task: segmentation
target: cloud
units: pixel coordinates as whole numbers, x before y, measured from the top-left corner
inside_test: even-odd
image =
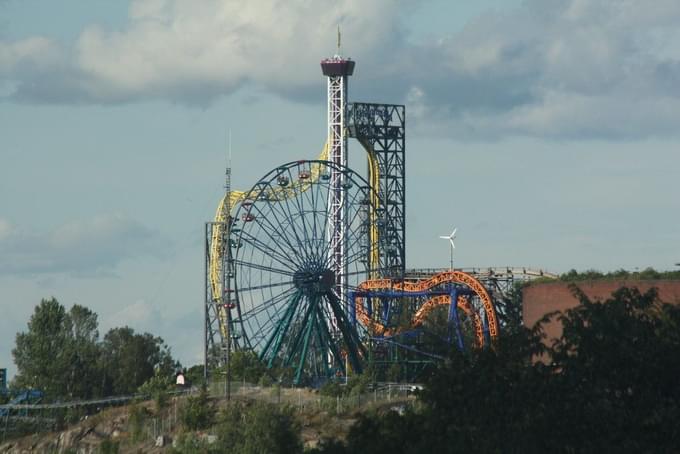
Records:
[[[407,23],[417,2],[380,0],[369,2],[358,0],[325,1],[262,0],[245,3],[223,0],[132,0],[127,25],[119,30],[107,30],[94,24],[83,30],[73,48],[63,49],[46,39],[37,37],[0,45],[0,72],[13,89],[10,99],[32,102],[115,103],[152,99],[164,99],[201,107],[246,85],[298,101],[318,101],[324,95],[317,62],[334,48],[334,26],[341,23],[349,53],[359,61],[351,97],[369,101],[408,102],[409,114],[421,133],[483,139],[517,135],[562,138],[593,138],[622,139],[677,135],[674,119],[680,114],[680,51],[680,3],[674,0],[647,2],[640,0],[528,0],[516,9],[486,13],[469,22],[464,29],[433,41],[415,44],[409,41]]]
[[[115,313],[108,317],[106,321],[108,326],[115,327],[129,326],[139,330],[145,331],[153,330],[153,325],[159,322],[162,318],[162,312],[156,307],[148,303],[145,300],[141,299],[134,303]]]
[[[146,256],[163,257],[167,252],[168,246],[166,241],[156,232],[133,220],[120,215],[105,215],[89,220],[71,222],[46,233],[37,233],[27,232],[11,225],[8,221],[0,219],[0,274],[27,275],[35,275],[65,273],[83,276],[99,275],[112,273],[121,261]]]
[[[594,138],[622,139],[676,134],[675,119],[680,112],[680,36],[675,25],[680,18],[680,2],[665,1],[649,3],[636,0],[571,1],[531,0],[512,12],[486,14],[469,23],[461,32],[412,57],[414,61],[438,61],[415,79],[411,79],[411,93],[418,119],[430,125],[433,132],[442,131],[461,137],[494,137],[517,135],[564,138]]]
[[[341,24],[345,33],[362,45],[362,53],[372,53],[388,47],[392,38],[398,36],[395,3],[387,0],[366,3],[358,0],[308,2],[304,1],[266,0],[239,2],[220,0],[131,0],[127,27],[120,31],[112,31],[93,25],[83,30],[73,48],[67,51],[62,64],[51,62],[51,67],[31,72],[22,71],[20,65],[29,58],[14,58],[5,65],[5,72],[20,79],[12,98],[32,102],[75,102],[114,103],[156,98],[163,98],[188,104],[204,105],[221,96],[229,94],[248,82],[292,98],[309,96],[312,85],[318,87],[320,79],[319,59],[334,49],[335,26]],[[4,45],[15,48],[23,43],[18,42]],[[385,21],[375,21],[381,15]]]

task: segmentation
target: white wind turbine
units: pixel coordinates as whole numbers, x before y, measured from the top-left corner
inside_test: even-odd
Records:
[[[455,248],[454,239],[458,228],[454,228],[450,235],[445,236],[441,236],[438,238],[449,240],[451,248],[450,257],[451,262],[450,263],[450,267],[452,271],[453,269],[453,253]]]

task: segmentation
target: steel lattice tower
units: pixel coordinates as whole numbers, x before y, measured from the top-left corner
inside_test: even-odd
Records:
[[[323,75],[327,77],[328,97],[328,136],[327,141],[329,160],[338,166],[347,167],[347,137],[345,132],[347,113],[347,84],[348,76],[352,75],[355,65],[354,61],[336,55],[332,58],[323,60],[321,64]],[[328,212],[328,237],[330,246],[329,269],[335,274],[335,283],[336,293],[342,303],[346,301],[346,276],[347,272],[345,234],[347,220],[346,215],[346,202],[345,194],[346,178],[342,172],[333,167],[330,176],[330,182],[333,189],[329,195]]]
[[[405,268],[406,209],[405,162],[405,105],[362,103],[349,103],[347,123],[350,137],[356,138],[369,153],[375,156],[378,163],[379,185],[377,189],[380,198],[379,229],[379,242],[380,260],[391,278],[403,279]]]
[[[228,165],[225,172],[225,195],[222,201],[216,220],[205,224],[205,261],[204,350],[204,377],[207,378],[213,370],[228,363],[232,347],[238,347],[233,330],[232,316],[231,311],[235,306],[232,295],[233,260],[230,241],[231,219],[231,169]]]

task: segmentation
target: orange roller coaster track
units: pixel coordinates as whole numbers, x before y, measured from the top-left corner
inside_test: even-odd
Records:
[[[462,284],[469,288],[481,301],[488,323],[489,335],[492,341],[498,337],[499,331],[497,318],[491,297],[481,282],[471,275],[462,271],[452,270],[436,274],[427,279],[397,281],[390,279],[375,279],[365,281],[358,286],[359,293],[354,298],[354,304],[357,319],[373,333],[382,336],[389,336],[397,333],[396,329],[391,329],[385,326],[369,314],[364,305],[365,293],[381,291],[392,291],[401,292],[406,297],[421,294],[446,284]],[[457,307],[463,310],[473,323],[478,347],[484,345],[484,333],[481,319],[466,296],[460,295],[457,299]],[[427,313],[438,306],[451,304],[451,297],[447,295],[432,295],[414,314],[411,321],[411,326],[416,327],[422,324]]]
[[[475,347],[482,347],[485,341],[483,324],[479,314],[475,312],[467,296],[459,295],[457,299],[457,308],[462,309],[465,314],[472,320],[475,334]],[[412,319],[411,326],[416,327],[421,326],[425,319],[428,313],[432,311],[435,307],[442,305],[451,305],[451,295],[437,295],[429,299],[417,310]],[[387,329],[383,335],[387,335],[396,334],[396,330],[391,330]]]

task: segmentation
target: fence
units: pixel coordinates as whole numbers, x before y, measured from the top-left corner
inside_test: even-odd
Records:
[[[267,402],[271,404],[286,405],[300,409],[310,408],[328,411],[338,414],[362,409],[379,403],[382,404],[392,402],[408,402],[418,385],[384,384],[377,386],[372,390],[366,392],[340,396],[331,396],[321,395],[316,391],[300,388],[290,388],[278,386],[264,387],[246,383],[232,384],[231,397],[235,399],[247,399]],[[209,394],[213,397],[221,397],[225,396],[223,383],[211,384]]]

